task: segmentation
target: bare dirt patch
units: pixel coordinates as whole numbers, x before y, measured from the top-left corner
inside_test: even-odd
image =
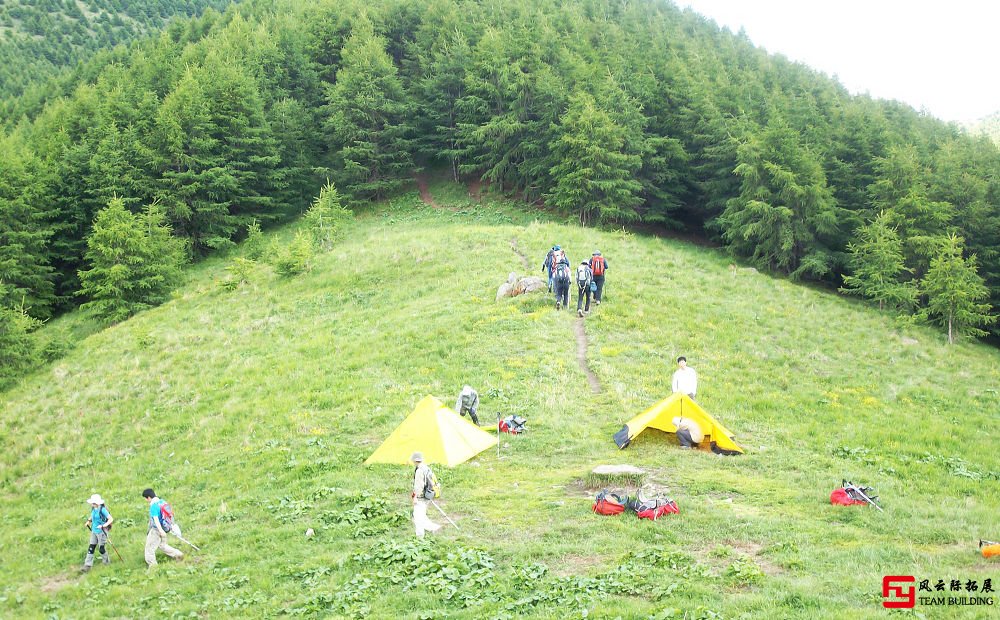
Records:
[[[512,238],[510,243],[512,251],[516,253],[520,259],[523,266],[526,271],[530,271],[531,267],[527,257],[523,253],[518,246],[518,240],[516,237]]]
[[[70,573],[64,573],[48,577],[42,580],[39,585],[39,589],[44,593],[49,594],[57,592],[69,585],[76,582],[78,575]]]
[[[417,185],[420,197],[423,202],[432,208],[439,209],[440,207],[433,199],[432,195],[430,193],[426,175],[422,174],[413,175]]]

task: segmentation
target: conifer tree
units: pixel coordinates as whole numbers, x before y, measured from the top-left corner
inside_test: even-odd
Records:
[[[638,154],[625,152],[625,131],[613,121],[608,113],[598,108],[593,97],[579,92],[573,99],[561,122],[558,137],[552,147],[554,163],[550,173],[556,184],[547,198],[548,203],[562,209],[578,213],[581,223],[586,224],[597,221],[628,221],[638,218],[635,208],[641,201],[639,194],[643,186],[633,178],[642,163]]]
[[[993,324],[997,317],[990,315],[990,304],[985,302],[989,297],[989,291],[978,274],[975,255],[963,259],[963,240],[953,234],[948,236],[939,254],[931,261],[929,269],[921,284],[922,291],[927,297],[927,305],[922,313],[922,317],[947,328],[949,344],[953,344],[958,335],[983,336],[987,333],[979,327]]]
[[[902,243],[894,227],[889,224],[889,216],[883,212],[874,220],[857,231],[857,240],[848,244],[850,255],[849,263],[852,273],[844,276],[844,286],[840,290],[845,293],[859,295],[878,302],[881,311],[887,304],[891,307],[906,310],[912,308],[916,304],[917,290],[913,282],[900,282],[900,276],[909,271],[905,268],[902,247]]]
[[[337,73],[336,82],[328,91],[328,119],[326,125],[337,148],[339,187],[356,198],[379,199],[403,185],[414,167],[412,157],[413,143],[409,121],[412,110],[392,59],[386,52],[386,42],[382,37],[375,35],[371,23],[359,18],[342,51],[342,64]]]
[[[32,317],[24,310],[23,306],[13,305],[0,301],[0,389],[6,388],[38,362],[38,352],[30,332],[41,325],[40,321]],[[7,299],[11,296],[8,288],[0,281],[0,299]]]
[[[80,272],[81,294],[90,300],[81,306],[92,311],[101,322],[112,323],[120,322],[141,311],[165,301],[179,277],[183,256],[182,242],[172,236],[163,214],[156,206],[148,206],[142,214],[134,215],[126,209],[122,200],[115,198],[96,216],[92,232],[87,239],[86,261],[90,268]]]

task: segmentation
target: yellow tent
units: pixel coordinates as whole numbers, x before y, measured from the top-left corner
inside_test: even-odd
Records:
[[[427,463],[437,463],[452,467],[497,444],[497,438],[485,432],[447,407],[433,396],[425,396],[364,464],[381,463],[407,464],[413,452],[421,451]]]
[[[701,446],[718,453],[728,454],[743,453],[743,449],[734,442],[731,433],[686,394],[676,393],[656,403],[627,422],[621,430],[613,437],[620,449],[626,448],[636,436],[648,427],[675,434],[678,430],[673,423],[674,418],[683,417],[691,420],[698,424],[704,435]]]

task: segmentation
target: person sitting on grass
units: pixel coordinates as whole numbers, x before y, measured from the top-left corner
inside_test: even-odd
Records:
[[[675,417],[672,421],[677,430],[676,435],[679,443],[682,448],[697,448],[704,438],[704,434],[699,424],[690,418],[680,417]]]

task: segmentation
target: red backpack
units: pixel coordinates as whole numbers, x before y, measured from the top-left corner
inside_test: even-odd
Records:
[[[603,276],[605,272],[606,266],[605,259],[601,256],[594,256],[591,261],[591,265],[592,271],[594,276]]]
[[[621,497],[611,493],[605,489],[598,493],[592,508],[595,513],[606,516],[622,514],[625,510],[625,504]]]

